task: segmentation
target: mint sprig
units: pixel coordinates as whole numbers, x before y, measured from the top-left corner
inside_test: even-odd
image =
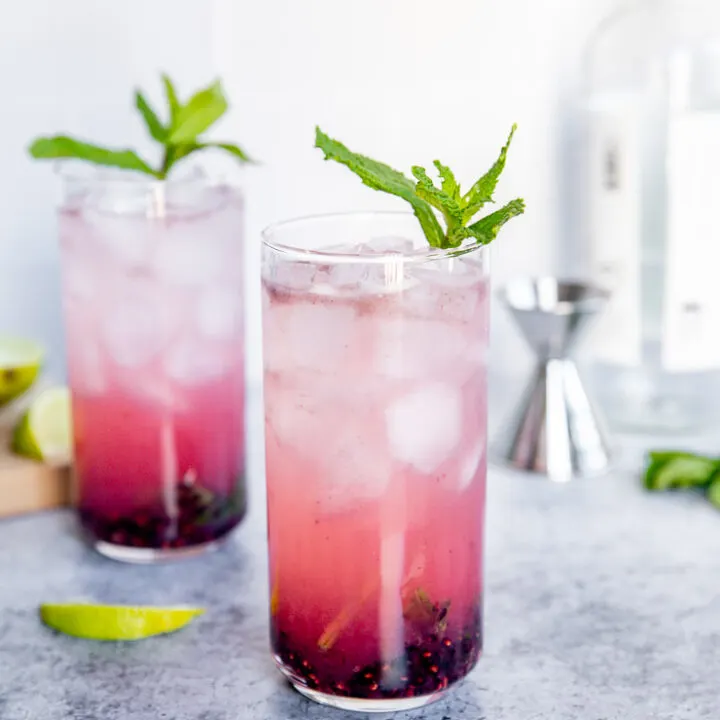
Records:
[[[643,480],[645,488],[650,491],[662,491],[688,489],[697,489],[705,492],[708,500],[720,510],[720,459],[686,452],[662,451],[660,452],[651,452]]]
[[[394,195],[408,202],[419,221],[430,246],[443,249],[457,248],[466,240],[473,239],[480,245],[487,245],[496,238],[501,228],[512,218],[525,213],[525,202],[521,199],[516,199],[494,212],[473,222],[477,214],[486,205],[494,202],[494,193],[506,163],[507,154],[517,126],[513,127],[507,142],[491,169],[476,182],[467,193],[463,194],[459,183],[450,168],[436,160],[434,164],[440,179],[440,187],[436,185],[422,166],[413,166],[412,171],[415,182],[390,166],[349,150],[344,144],[333,139],[317,128],[315,146],[323,151],[326,160],[333,160],[344,165],[361,178],[362,182],[372,189]]]
[[[151,137],[162,146],[162,159],[159,167],[154,167],[143,159],[133,149],[110,149],[63,135],[37,138],[28,149],[34,159],[74,159],[98,165],[147,174],[159,180],[165,180],[176,164],[190,155],[209,148],[220,149],[230,154],[242,163],[252,162],[247,154],[237,145],[225,142],[202,142],[201,137],[228,111],[228,104],[221,83],[217,81],[192,95],[186,103],[180,102],[174,83],[167,75],[163,75],[162,80],[165,91],[167,118],[164,122],[140,90],[135,92],[135,104]]]

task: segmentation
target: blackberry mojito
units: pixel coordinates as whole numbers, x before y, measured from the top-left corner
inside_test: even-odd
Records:
[[[477,220],[475,216],[493,197],[514,131],[491,169],[464,194],[451,169],[436,160],[439,185],[420,166],[412,167],[413,180],[389,166],[353,152],[317,128],[316,145],[328,159],[346,166],[369,186],[408,201],[414,214],[380,213],[309,218],[275,226],[264,233],[262,276],[265,379],[265,417],[272,645],[279,668],[300,692],[319,702],[362,712],[417,708],[437,698],[471,671],[482,650],[482,573],[487,427],[488,257],[485,248],[509,220],[525,211],[520,198]]]
[[[141,562],[196,552],[224,536],[241,520],[245,510],[244,469],[244,387],[242,202],[234,189],[212,186],[199,174],[160,184],[139,178],[94,173],[83,181],[76,177],[68,181],[68,195],[60,213],[60,225],[68,370],[72,396],[79,513],[83,524],[99,551],[118,559]]]
[[[156,165],[129,148],[108,148],[64,135],[40,137],[28,149],[34,159],[62,159],[96,167],[87,171],[64,171],[65,199],[60,212],[60,226],[68,371],[72,395],[76,473],[80,516],[97,550],[116,559],[143,562],[200,552],[228,533],[245,513],[244,447],[243,208],[240,196],[230,187],[211,184],[201,171],[175,173],[176,165],[197,153],[213,147],[241,162],[250,160],[241,148],[229,142],[207,142],[204,135],[229,108],[220,80],[182,100],[171,78],[162,76],[166,108],[158,114],[140,89],[135,92],[134,103],[147,130],[161,150]]]
[[[300,690],[341,706],[355,707],[354,701],[387,701],[376,709],[391,709],[422,704],[468,674],[481,653],[482,546],[486,466],[486,363],[489,296],[485,253],[480,251],[456,258],[412,243],[412,215],[336,216],[286,224],[266,233],[263,269],[266,441],[273,649],[280,668]],[[361,235],[367,240],[309,258],[302,250],[303,240],[312,237],[318,249],[342,237]]]

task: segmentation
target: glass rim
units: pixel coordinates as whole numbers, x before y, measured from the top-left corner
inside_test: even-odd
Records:
[[[334,264],[361,262],[369,264],[384,264],[400,260],[412,262],[423,262],[453,258],[472,253],[480,253],[485,259],[490,251],[489,245],[479,245],[475,240],[469,240],[457,247],[444,249],[428,246],[405,252],[390,251],[378,253],[347,253],[335,252],[319,249],[309,249],[278,242],[272,239],[274,235],[281,231],[289,230],[327,220],[387,218],[404,219],[414,219],[419,224],[414,214],[406,211],[345,211],[339,212],[321,213],[298,217],[274,223],[266,227],[261,233],[263,245],[277,253],[308,262]]]

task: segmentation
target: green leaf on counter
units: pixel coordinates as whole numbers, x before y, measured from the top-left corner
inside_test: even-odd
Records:
[[[705,487],[711,480],[720,467],[720,462],[716,459],[685,452],[652,452],[645,475],[644,482],[646,489],[653,491],[662,491],[674,489]]]

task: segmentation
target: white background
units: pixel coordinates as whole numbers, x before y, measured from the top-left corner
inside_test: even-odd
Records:
[[[508,225],[496,247],[493,268],[497,284],[516,274],[572,271],[579,239],[574,237],[575,203],[568,155],[575,135],[571,106],[580,86],[582,52],[592,29],[617,0],[238,0],[25,0],[13,3],[0,26],[0,75],[3,93],[0,144],[4,184],[0,199],[0,332],[29,332],[47,343],[51,351],[51,371],[62,375],[62,338],[54,213],[58,182],[47,165],[31,163],[24,150],[37,134],[64,131],[112,144],[144,144],[143,132],[131,109],[131,89],[138,83],[159,97],[158,71],[167,70],[187,91],[219,75],[223,78],[234,109],[218,133],[243,145],[263,163],[238,175],[247,192],[250,277],[255,278],[260,228],[290,216],[341,209],[397,208],[399,202],[363,187],[348,171],[324,163],[312,144],[315,123],[355,148],[404,169],[440,158],[469,183],[493,161],[513,121],[520,127],[498,198],[502,201],[520,195],[528,201],[528,215]],[[528,355],[500,307],[495,309],[494,360],[506,367],[523,367]],[[251,369],[257,374],[258,319],[254,303],[250,315]]]

